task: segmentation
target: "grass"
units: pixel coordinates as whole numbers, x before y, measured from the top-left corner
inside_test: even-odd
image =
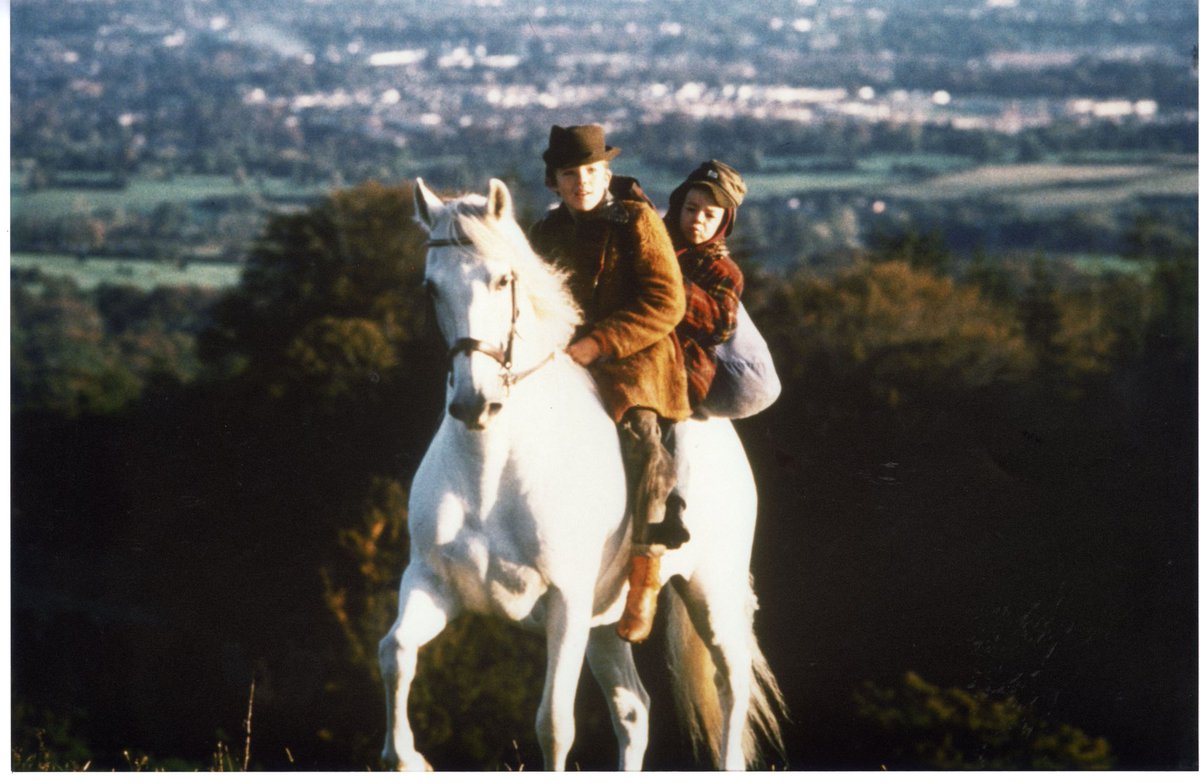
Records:
[[[1156,156],[1102,155],[1065,162],[974,166],[966,156],[915,153],[911,154],[880,154],[858,159],[853,169],[829,170],[829,156],[793,156],[768,158],[763,172],[746,173],[750,199],[774,198],[809,192],[871,192],[885,197],[924,200],[945,200],[991,196],[1027,209],[1107,206],[1143,196],[1188,196],[1197,194],[1197,155]],[[257,197],[304,198],[327,194],[330,184],[299,185],[285,178],[250,179],[236,182],[233,177],[210,175],[182,175],[169,179],[136,177],[122,190],[78,187],[11,193],[12,216],[37,215],[49,218],[105,210],[148,213],[163,203],[190,203],[212,198]],[[654,161],[628,155],[616,171],[636,174],[653,197],[665,204],[667,195],[678,184],[680,173],[659,168]],[[445,164],[460,162],[457,156],[446,156]],[[421,167],[440,161],[422,160]]]
[[[904,184],[890,187],[885,194],[891,197],[928,200],[955,200],[989,196],[1028,210],[1110,206],[1145,196],[1194,197],[1197,191],[1196,157],[1189,162],[1168,162],[1160,164],[1125,164],[1111,163],[1102,165],[1042,164],[989,165],[936,177],[919,184]]]
[[[1197,155],[1158,156],[1153,159],[1111,156],[1086,161],[975,165],[964,156],[920,154],[880,154],[858,159],[852,169],[830,169],[828,156],[775,157],[765,161],[765,171],[745,174],[751,200],[815,192],[867,192],[884,197],[920,200],[952,200],[988,197],[1006,201],[1024,209],[1065,209],[1094,206],[1110,206],[1146,196],[1188,197],[1197,194]],[[631,156],[627,166],[618,171],[635,171],[650,193],[662,200],[678,182],[678,174],[659,169],[653,163]]]
[[[52,188],[30,192],[13,191],[11,198],[12,216],[35,215],[51,218],[106,209],[115,211],[150,212],[163,203],[188,203],[213,198],[252,197],[275,197],[298,198],[323,195],[331,188],[328,183],[301,186],[285,178],[247,179],[241,183],[228,176],[205,175],[182,175],[167,179],[135,176],[124,189],[86,188],[82,187]]]
[[[1153,270],[1147,263],[1117,255],[1093,254],[1072,254],[1067,257],[1070,264],[1077,271],[1086,275],[1102,275],[1112,273],[1123,275],[1134,275],[1147,279]]]
[[[236,286],[241,274],[240,264],[193,262],[182,268],[175,265],[157,261],[91,257],[81,263],[75,256],[60,254],[30,254],[16,253],[11,256],[11,269],[16,270],[37,270],[45,274],[72,278],[83,290],[90,290],[102,284],[126,285],[149,291],[157,287],[172,287],[191,286],[220,289]]]
[[[921,169],[942,174],[968,168],[974,165],[970,157],[961,155],[926,153],[903,153],[874,155],[859,162],[859,168],[869,170],[886,170]]]
[[[748,191],[758,197],[770,198],[815,191],[826,192],[834,191],[853,192],[864,190],[877,190],[893,182],[898,177],[889,170],[859,170],[843,172],[819,172],[764,174],[749,174],[745,177]]]
[[[69,731],[69,723],[43,715],[41,719],[53,724],[48,728],[36,728],[25,732],[26,744],[15,741],[11,748],[11,772],[81,772],[96,769],[91,760],[79,761],[81,745],[67,749],[73,744],[66,736]],[[205,772],[250,772],[252,741],[252,724],[256,681],[251,679],[245,719],[241,722],[244,733],[244,744],[240,754],[224,741],[218,741]],[[160,761],[145,753],[126,749],[121,752],[129,772],[156,771],[203,771],[194,765],[179,759]],[[285,748],[289,761],[294,763],[291,753]],[[18,708],[17,715],[24,715],[25,711]],[[35,747],[28,746],[30,736]]]
[[[894,155],[861,160],[856,168],[847,170],[822,170],[819,165],[824,157],[807,157],[791,159],[775,159],[771,164],[772,171],[752,173],[744,172],[750,200],[788,196],[798,192],[827,191],[853,192],[866,189],[875,190],[903,178],[911,178],[894,170]],[[629,161],[614,166],[617,173],[634,173],[660,208],[665,209],[668,195],[681,181],[681,173],[658,168],[654,163],[629,156]],[[794,166],[795,170],[780,170],[788,163]]]

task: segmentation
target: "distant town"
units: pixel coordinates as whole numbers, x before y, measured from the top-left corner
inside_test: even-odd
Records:
[[[296,188],[345,185],[368,179],[398,180],[423,170],[450,184],[471,185],[486,173],[506,173],[537,186],[539,152],[550,124],[599,121],[656,177],[655,166],[681,171],[702,157],[725,155],[751,173],[845,167],[874,152],[964,155],[976,162],[1046,160],[1068,149],[1195,154],[1197,8],[1186,0],[839,0],[773,0],[724,4],[606,0],[585,4],[523,0],[448,0],[436,4],[380,0],[315,0],[266,6],[247,0],[103,0],[53,3],[14,0],[12,7],[12,176],[16,247],[47,249],[64,227],[30,214],[26,195],[55,188],[125,188],[134,178],[218,175],[246,183],[281,177]],[[138,233],[131,215],[107,214],[102,206],[82,218],[104,222],[107,246]],[[194,203],[176,222],[196,223]],[[158,230],[172,229],[171,215],[160,214]]]

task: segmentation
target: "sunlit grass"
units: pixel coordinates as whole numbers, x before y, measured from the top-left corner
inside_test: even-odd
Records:
[[[1029,210],[1049,208],[1058,209],[1094,206],[1109,206],[1148,196],[1183,197],[1196,194],[1198,178],[1194,157],[1190,162],[1179,163],[1130,165],[1126,164],[1088,165],[1044,164],[990,165],[947,174],[916,185],[899,185],[889,188],[886,194],[896,198],[947,200],[986,197],[1007,201]]]
[[[16,726],[23,739],[15,738],[11,749],[12,772],[69,772],[98,771],[99,767],[87,756],[91,755],[84,744],[73,733],[71,721],[43,712],[37,718],[45,727]],[[251,770],[252,732],[256,682],[251,681],[245,717],[242,722],[244,733],[243,745],[240,753],[224,741],[218,740],[206,767],[177,758],[157,759],[147,752],[125,749],[121,752],[125,763],[124,769],[112,768],[113,772],[172,771],[245,772]],[[19,705],[13,712],[18,724],[29,719],[31,711]],[[290,750],[284,748],[290,763],[295,763]]]
[[[11,196],[13,216],[32,215],[49,218],[100,209],[119,211],[148,212],[163,203],[185,203],[203,200],[242,197],[279,197],[296,198],[324,195],[331,187],[327,182],[301,186],[285,178],[248,178],[240,181],[230,176],[210,175],[180,175],[168,179],[149,177],[132,177],[125,188],[94,188],[80,187],[50,188],[26,192],[13,192]]]
[[[16,253],[11,256],[11,265],[14,270],[31,269],[47,274],[72,278],[85,291],[103,284],[131,286],[144,290],[160,287],[191,286],[218,289],[231,287],[237,284],[241,275],[241,266],[236,264],[192,262],[183,267],[162,262],[98,257],[89,257],[84,263],[74,256],[63,254],[34,254]]]

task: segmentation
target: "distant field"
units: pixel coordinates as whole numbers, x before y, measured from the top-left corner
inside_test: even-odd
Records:
[[[1025,210],[1053,210],[1112,206],[1141,197],[1188,197],[1198,193],[1197,155],[1144,157],[1098,154],[1069,162],[974,166],[968,158],[951,155],[915,154],[880,154],[856,160],[852,167],[840,168],[838,161],[827,156],[776,157],[763,161],[765,171],[746,174],[749,201],[823,192],[860,193],[871,197],[928,201],[988,198],[1003,201]],[[226,176],[187,175],[165,180],[134,177],[123,190],[79,187],[12,193],[11,207],[13,218],[38,215],[50,218],[99,210],[149,212],[162,203],[191,203],[207,199],[243,197],[270,199],[302,199],[320,197],[333,188],[329,183],[302,186],[283,178],[236,180]],[[617,161],[616,172],[637,176],[660,208],[665,208],[667,197],[686,172],[664,169],[655,161],[628,154]],[[411,164],[417,174],[417,168],[462,162],[449,156]]]
[[[241,183],[228,176],[184,175],[167,180],[139,177],[134,177],[124,189],[81,188],[53,188],[31,192],[13,192],[11,198],[12,216],[17,217],[37,214],[47,217],[59,217],[73,213],[103,209],[149,212],[162,203],[187,203],[211,198],[252,197],[302,198],[322,195],[330,189],[330,185],[313,185],[299,186],[283,177],[258,180],[253,178]]]
[[[931,176],[953,176],[971,165],[970,159],[962,156],[934,154],[880,154],[857,160],[853,168],[842,170],[831,168],[822,169],[819,159],[805,158],[779,159],[768,161],[777,172],[748,174],[746,178],[749,191],[753,196],[771,198],[815,191],[868,191],[872,193],[897,184],[923,180]],[[789,163],[794,167],[792,171],[778,170]]]
[[[1196,196],[1198,183],[1196,157],[1186,163],[1073,165],[1069,164],[1021,164],[1002,166],[986,166],[936,177],[918,184],[893,185],[882,194],[893,198],[943,200],[989,197],[1008,202],[1028,210],[1114,205],[1135,198],[1149,196]]]
[[[920,170],[939,173],[946,173],[971,167],[975,164],[972,159],[966,156],[946,154],[920,153],[911,154],[879,154],[860,160],[858,164],[860,169],[893,172]]]
[[[231,287],[239,282],[242,266],[233,264],[191,263],[182,269],[166,263],[106,258],[91,258],[81,263],[75,256],[50,254],[12,254],[11,265],[14,270],[35,269],[47,274],[73,278],[82,289],[92,289],[102,284],[125,285],[145,290],[151,290],[157,287],[174,287],[191,286],[217,289]]]
[[[774,158],[764,162],[767,172],[744,172],[748,190],[747,198],[752,200],[790,196],[798,193],[813,192],[874,190],[899,181],[909,181],[913,175],[899,172],[903,166],[921,167],[940,172],[952,167],[951,156],[878,156],[858,161],[854,169],[834,169],[826,157],[799,156],[794,158]],[[614,166],[616,173],[637,176],[660,208],[665,208],[668,195],[688,171],[666,171],[652,162],[646,162],[634,156],[623,157]]]
[[[1193,196],[1198,192],[1197,156],[1166,156],[1137,160],[1115,154],[1099,156],[1092,160],[1075,162],[976,166],[963,156],[914,154],[910,155],[877,155],[857,160],[853,168],[839,169],[831,159],[815,157],[775,158],[764,161],[767,172],[747,173],[748,199],[775,198],[814,192],[859,192],[878,197],[933,201],[988,197],[1003,200],[1025,209],[1061,209],[1092,206],[1109,206],[1143,196]],[[630,156],[628,168],[617,168],[621,172],[637,172],[654,197],[664,199],[684,174],[668,172]]]
[[[1152,266],[1146,263],[1116,255],[1082,254],[1074,254],[1066,257],[1069,264],[1077,271],[1086,275],[1105,275],[1109,274],[1130,275],[1146,278],[1152,273]]]
[[[813,192],[878,190],[892,182],[895,176],[889,171],[868,171],[857,170],[844,172],[818,172],[767,174],[747,174],[746,179],[748,192],[752,197],[765,198],[788,196],[798,193]]]

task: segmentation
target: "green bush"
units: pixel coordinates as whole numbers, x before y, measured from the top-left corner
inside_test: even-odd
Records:
[[[899,688],[882,687],[867,682],[855,696],[860,715],[870,720],[886,737],[892,752],[885,766],[897,769],[982,770],[1111,770],[1116,762],[1104,737],[1092,738],[1076,727],[1048,722],[1010,696],[998,698],[957,688],[943,688],[929,683],[910,670]]]

